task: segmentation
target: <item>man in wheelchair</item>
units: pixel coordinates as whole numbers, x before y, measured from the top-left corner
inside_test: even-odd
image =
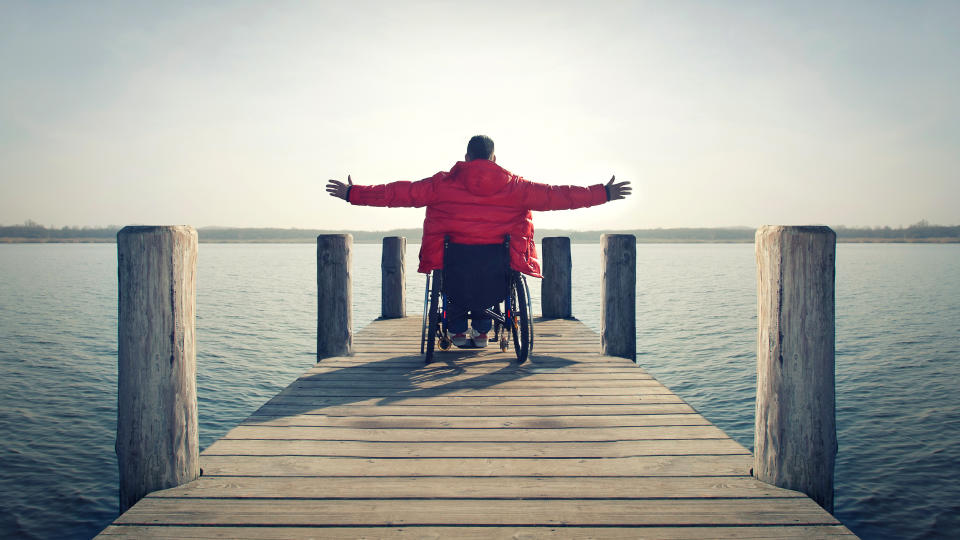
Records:
[[[574,209],[597,205],[624,198],[632,192],[628,182],[615,183],[615,176],[606,184],[597,184],[587,187],[571,185],[551,185],[529,181],[497,165],[493,142],[488,136],[478,135],[469,140],[464,161],[457,162],[451,169],[419,181],[398,181],[377,185],[354,185],[349,174],[346,183],[330,179],[325,190],[332,196],[343,199],[354,205],[390,207],[426,207],[418,271],[426,274],[443,269],[448,261],[457,261],[458,268],[448,268],[438,275],[448,274],[443,289],[452,306],[457,306],[456,299],[488,287],[492,290],[499,286],[485,284],[486,276],[502,276],[502,270],[493,271],[479,265],[487,259],[482,255],[470,259],[459,268],[459,256],[447,257],[447,248],[454,245],[481,246],[505,245],[507,251],[501,252],[511,272],[542,278],[534,237],[534,230],[531,211]],[[479,345],[484,342],[482,335],[490,331],[489,322],[480,306],[491,306],[495,303],[471,305],[488,299],[460,300],[454,313],[448,312],[447,329],[455,343]],[[464,309],[472,314],[473,332],[468,336]]]
[[[446,337],[454,346],[461,347],[483,348],[487,346],[494,321],[488,310],[495,310],[497,304],[507,299],[510,268],[507,253],[507,241],[500,244],[487,245],[451,244],[448,240],[445,244],[443,285],[446,319]],[[471,329],[467,323],[468,315],[471,320]]]

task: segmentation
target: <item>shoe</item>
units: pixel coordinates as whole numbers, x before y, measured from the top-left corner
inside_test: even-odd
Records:
[[[448,337],[454,345],[461,348],[467,346],[468,339],[466,333],[462,333],[452,334],[448,332]]]
[[[473,330],[474,334],[471,339],[474,347],[479,348],[483,348],[487,347],[488,343],[488,332],[480,333]]]

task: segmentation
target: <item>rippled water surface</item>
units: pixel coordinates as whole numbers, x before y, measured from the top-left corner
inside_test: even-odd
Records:
[[[839,451],[836,473],[836,515],[864,539],[955,538],[960,536],[960,397],[960,245],[839,245],[837,260],[837,412]],[[115,518],[117,509],[117,468],[114,450],[116,407],[116,246],[101,245],[0,245],[0,434],[0,538],[90,538]],[[200,247],[197,311],[198,381],[201,448],[207,447],[314,363],[316,326],[315,246],[311,245],[204,245]],[[756,293],[753,245],[638,245],[638,360],[644,367],[742,444],[752,448],[755,380]],[[595,330],[599,329],[599,245],[574,245],[574,314]],[[354,327],[359,328],[379,315],[379,245],[354,245]],[[408,247],[408,315],[422,312],[423,276],[415,273],[417,245]],[[531,279],[535,307],[540,285]]]

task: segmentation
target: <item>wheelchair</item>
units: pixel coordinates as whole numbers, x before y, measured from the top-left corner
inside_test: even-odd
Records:
[[[481,312],[493,321],[491,342],[499,345],[501,352],[507,352],[512,341],[518,365],[523,364],[528,358],[532,350],[534,338],[529,290],[524,275],[509,266],[509,235],[502,244],[471,245],[451,243],[448,236],[444,240],[444,269],[427,274],[424,301],[424,312],[421,335],[421,349],[426,365],[432,362],[436,346],[443,351],[449,350],[453,343],[448,337],[447,307],[452,304],[467,310],[471,319],[475,313]]]

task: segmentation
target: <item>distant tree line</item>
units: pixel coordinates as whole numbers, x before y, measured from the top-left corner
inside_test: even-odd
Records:
[[[569,236],[572,243],[599,243],[602,235],[608,232],[614,233],[632,234],[637,237],[638,242],[652,243],[661,242],[691,242],[728,243],[753,242],[755,229],[745,228],[681,228],[659,229],[642,229],[611,231],[577,231],[544,229],[535,233],[538,241],[544,237],[555,236]]]
[[[422,232],[420,228],[397,229],[385,231],[336,231],[315,229],[243,228],[205,227],[197,230],[201,242],[274,243],[295,242],[313,242],[318,234],[351,232],[356,243],[378,243],[386,236],[404,236],[412,242],[418,242]],[[740,227],[736,228],[689,228],[643,229],[612,231],[576,231],[552,229],[542,229],[535,234],[538,241],[546,236],[570,236],[573,243],[597,243],[604,232],[635,234],[640,242],[695,242],[714,243],[753,242],[755,229]],[[960,242],[960,226],[933,225],[924,220],[906,227],[892,228],[888,226],[868,228],[834,227],[840,241],[909,242],[937,241],[942,242]],[[19,225],[0,225],[0,242],[110,242],[115,240],[119,226],[49,228],[29,220]]]
[[[899,240],[903,241],[916,240],[951,239],[955,240],[960,239],[960,226],[950,226],[934,225],[924,220],[904,228],[892,228],[888,226],[869,228],[848,228],[843,226],[833,227],[839,238],[854,238],[892,240]]]
[[[115,240],[119,227],[114,226],[104,227],[75,227],[65,226],[61,228],[47,228],[32,220],[28,220],[22,224],[6,226],[0,224],[0,238],[11,240],[46,241],[67,240],[95,240],[100,241]]]

